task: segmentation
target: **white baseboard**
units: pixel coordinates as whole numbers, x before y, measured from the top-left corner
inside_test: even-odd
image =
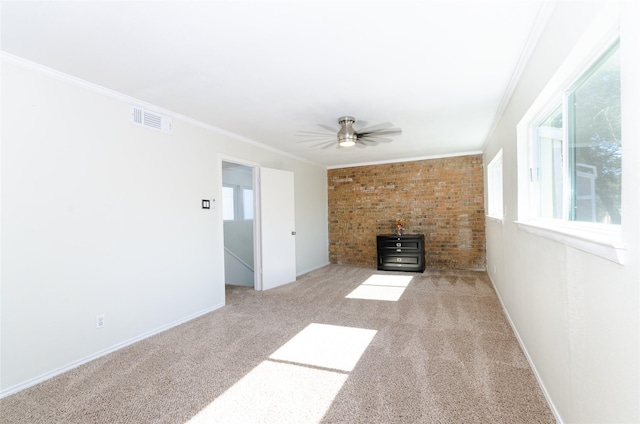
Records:
[[[517,329],[512,320],[500,294],[490,274],[487,272],[489,278],[507,319],[528,362],[534,374],[544,396],[558,424],[562,424],[564,423],[541,377],[536,368],[535,364],[530,356],[524,343],[519,334]]]
[[[8,388],[4,390],[0,391],[0,399],[16,393],[64,373],[82,365],[135,343],[157,334],[182,324],[201,316],[214,311],[225,305],[222,303],[193,314],[135,337],[117,344],[76,361],[74,361],[64,366]]]
[[[331,262],[327,262],[325,263],[320,265],[312,268],[310,269],[305,270],[301,272],[297,272],[297,277],[299,277],[303,275],[316,270],[324,267],[331,264],[329,263]]]

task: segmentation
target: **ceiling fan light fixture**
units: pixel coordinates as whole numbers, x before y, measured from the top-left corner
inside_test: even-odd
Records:
[[[350,116],[343,116],[338,119],[340,126],[339,132],[335,133],[334,127],[326,125],[319,124],[317,125],[330,132],[301,131],[301,136],[310,137],[310,141],[321,142],[310,147],[319,147],[322,149],[327,149],[333,147],[349,149],[356,145],[359,148],[370,146],[375,146],[380,143],[393,141],[390,137],[403,134],[401,128],[394,128],[390,122],[369,126],[356,130],[352,127],[356,121],[354,117]],[[361,126],[363,121],[359,121]]]
[[[348,116],[344,116],[339,119],[339,123],[341,127],[337,135],[339,145],[342,147],[351,147],[355,145],[357,138],[357,134],[351,125],[355,122],[355,118]]]

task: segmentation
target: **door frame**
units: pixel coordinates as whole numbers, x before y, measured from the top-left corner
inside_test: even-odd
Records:
[[[222,174],[223,162],[231,163],[248,167],[252,169],[253,199],[254,212],[253,227],[253,245],[254,267],[254,290],[262,291],[262,280],[261,223],[260,192],[259,177],[261,164],[222,154],[218,154],[219,185],[218,189],[220,199],[222,199],[223,176]],[[223,236],[220,241],[221,245],[220,251],[224,253],[224,223],[221,212],[219,218],[220,232]],[[223,260],[223,278],[226,274]]]

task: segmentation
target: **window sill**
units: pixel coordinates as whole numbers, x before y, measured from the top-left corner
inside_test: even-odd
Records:
[[[503,218],[498,217],[494,216],[486,215],[486,219],[489,221],[492,221],[501,224],[503,223]]]
[[[558,223],[546,221],[526,221],[528,222],[517,221],[516,224],[519,229],[538,236],[547,238],[576,248],[619,264],[624,264],[626,259],[626,245],[622,242],[620,231],[616,229],[598,228],[586,225],[567,223]]]

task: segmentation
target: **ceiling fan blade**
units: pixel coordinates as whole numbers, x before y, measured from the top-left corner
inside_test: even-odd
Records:
[[[366,132],[371,132],[386,129],[394,126],[391,122],[385,122],[367,127],[362,128],[356,132],[359,132],[357,133]]]
[[[334,134],[338,132],[339,128],[337,128],[333,126],[322,124],[318,124],[318,126],[329,131]]]
[[[319,147],[323,149],[335,144],[335,142],[334,140],[330,140],[328,141],[324,141],[320,143],[309,146],[311,148]]]
[[[379,141],[377,140],[368,139],[366,140],[358,140],[358,143],[357,141],[356,146],[360,147],[360,148],[377,146],[379,143]]]
[[[358,140],[364,143],[376,143],[381,142],[385,143],[393,141],[393,140],[389,138],[379,137],[374,136],[372,137],[367,137],[359,138]]]
[[[331,138],[324,136],[326,137],[321,137],[309,139],[301,140],[296,141],[296,143],[303,143],[319,141],[329,142],[330,141],[335,141],[337,140],[333,137],[329,137]]]
[[[358,129],[356,127],[360,128],[358,127],[367,128],[365,127],[369,124],[368,123],[367,121],[357,120],[353,125],[353,126],[357,133],[358,131]]]
[[[338,146],[337,141],[333,140],[327,143],[322,147],[319,148],[323,149],[329,149],[327,148]]]
[[[306,131],[298,131],[295,135],[300,137],[315,136],[323,136],[328,137],[335,136],[335,133],[320,132]]]
[[[401,135],[403,131],[399,128],[392,128],[388,129],[375,131],[361,132],[357,133],[359,137],[375,136],[382,135]]]
[[[318,127],[330,132],[310,131],[298,131],[296,136],[307,138],[296,142],[300,143],[315,142],[315,144],[309,146],[313,148],[327,149],[334,147],[339,149],[344,148],[338,144],[338,137],[353,139],[355,134],[356,148],[363,148],[369,146],[374,146],[380,143],[387,143],[393,140],[387,136],[393,136],[402,134],[401,128],[394,128],[392,123],[386,122],[371,126],[367,126],[367,121],[355,121],[355,119],[349,116],[345,116],[339,119],[340,128],[336,129],[333,125],[317,124]],[[365,127],[358,131],[352,127],[353,124]]]

